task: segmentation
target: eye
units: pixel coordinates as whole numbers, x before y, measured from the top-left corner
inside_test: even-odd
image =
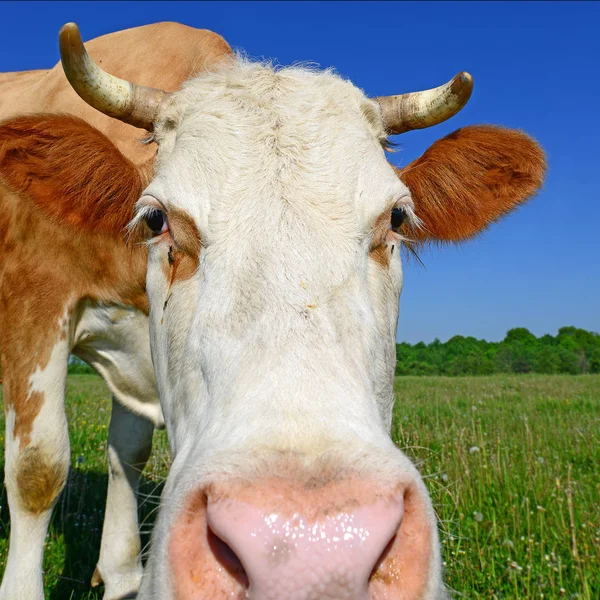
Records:
[[[407,216],[405,211],[401,208],[393,208],[391,212],[391,217],[390,226],[393,231],[398,232],[398,231],[404,222]]]
[[[145,215],[145,220],[146,224],[152,233],[153,236],[157,236],[168,231],[168,225],[166,216],[163,211],[157,209],[153,209]]]

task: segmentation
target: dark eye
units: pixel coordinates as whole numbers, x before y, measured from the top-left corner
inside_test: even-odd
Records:
[[[400,229],[406,218],[406,213],[403,209],[399,208],[394,208],[391,212],[391,229],[396,232]]]
[[[145,221],[153,236],[160,235],[168,230],[167,220],[164,212],[158,209],[153,209],[145,215]]]

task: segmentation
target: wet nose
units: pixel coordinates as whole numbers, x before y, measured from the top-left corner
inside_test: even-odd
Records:
[[[284,506],[272,511],[234,500],[228,500],[209,503],[207,509],[207,524],[211,531],[231,548],[243,566],[249,582],[248,597],[257,600],[306,599],[317,598],[321,600],[367,600],[370,577],[379,559],[399,528],[403,514],[402,501],[381,500],[367,506],[357,506],[341,511],[330,510],[325,514],[307,514]]]
[[[433,511],[422,486],[412,482],[382,487],[373,482],[354,479],[316,485],[276,479],[251,483],[241,482],[208,485],[189,494],[169,532],[168,553],[174,599],[179,600],[205,600],[211,598],[229,598],[255,600],[418,600],[442,597],[436,551],[437,538]]]

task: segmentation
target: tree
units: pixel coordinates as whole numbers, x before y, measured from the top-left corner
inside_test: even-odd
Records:
[[[427,345],[422,342],[413,345],[406,343],[397,344],[397,375],[418,375],[431,374],[454,375],[480,375],[498,372],[517,373],[600,373],[600,334],[569,326],[560,328],[556,337],[546,334],[538,339],[527,328],[521,327],[510,329],[502,342],[493,343],[459,335],[454,336],[444,343],[437,339]]]

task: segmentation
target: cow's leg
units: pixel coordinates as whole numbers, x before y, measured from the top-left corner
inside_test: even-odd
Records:
[[[99,561],[91,585],[105,581],[105,600],[126,598],[138,591],[142,574],[137,511],[137,490],[139,477],[150,454],[154,426],[164,426],[150,355],[148,321],[145,315],[133,309],[90,304],[84,307],[76,327],[74,353],[94,367],[104,378],[113,395],[113,404],[109,434],[109,482]]]
[[[5,458],[5,478],[11,522],[8,558],[0,591],[0,600],[43,600],[42,564],[44,544],[53,506],[64,486],[68,473],[70,453],[67,423],[64,407],[64,397],[69,347],[66,339],[59,339],[52,349],[26,348],[28,357],[36,357],[34,362],[26,361],[13,350],[13,345],[3,349],[4,394],[6,421]],[[41,331],[38,340],[47,342],[48,337]]]
[[[99,561],[92,580],[92,586],[104,580],[105,588],[104,600],[116,600],[135,596],[139,588],[142,574],[140,539],[138,528],[137,495],[139,477],[150,455],[154,425],[144,417],[136,415],[124,407],[113,397],[108,443],[109,482]]]

